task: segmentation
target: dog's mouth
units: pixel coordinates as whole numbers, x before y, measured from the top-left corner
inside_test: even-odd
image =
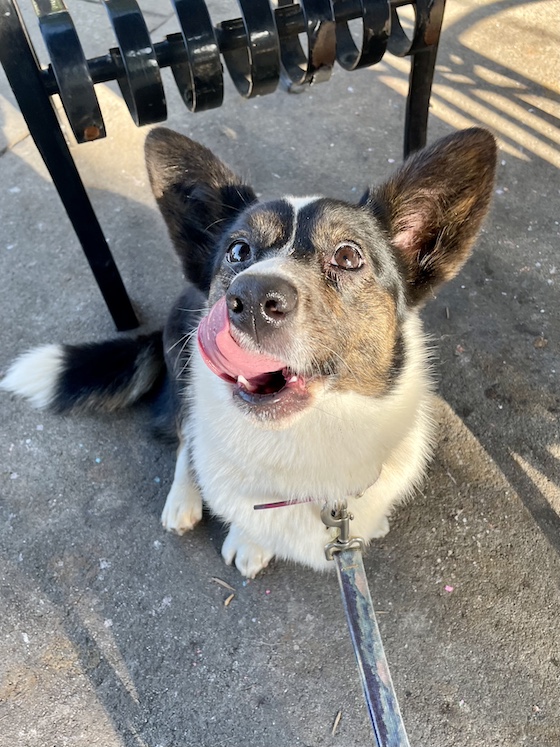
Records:
[[[274,419],[285,417],[303,409],[309,405],[310,395],[308,387],[311,380],[292,371],[284,362],[266,355],[245,349],[232,337],[225,299],[224,297],[213,306],[208,315],[201,322],[198,329],[198,345],[202,358],[208,367],[219,377],[232,385],[234,396],[250,407],[251,412],[263,418]]]
[[[235,383],[236,392],[245,401],[254,404],[279,401],[280,397],[291,395],[308,396],[306,381],[303,377],[293,374],[289,369],[285,368],[281,370],[265,373],[249,380],[240,374]]]

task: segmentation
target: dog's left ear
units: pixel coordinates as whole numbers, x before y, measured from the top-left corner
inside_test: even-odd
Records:
[[[486,130],[474,128],[459,132],[440,140],[408,159],[392,178],[380,187],[367,193],[362,203],[371,209],[387,229],[392,246],[400,257],[406,273],[408,302],[412,305],[421,302],[439,284],[454,277],[467,259],[489,205],[493,190],[497,151],[494,137]]]
[[[207,296],[212,276],[220,235],[245,207],[257,199],[252,188],[247,185],[206,147],[176,132],[160,127],[152,130],[146,138],[145,147],[146,163],[152,190],[169,231],[170,238],[181,261],[187,278]]]

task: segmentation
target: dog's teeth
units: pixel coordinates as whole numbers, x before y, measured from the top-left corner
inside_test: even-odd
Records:
[[[298,379],[297,375],[294,374],[289,378],[287,382],[288,384],[292,383],[296,383]]]
[[[250,392],[252,392],[256,391],[257,387],[252,385],[246,378],[241,375],[239,375],[237,381],[237,383],[241,385],[247,390]]]

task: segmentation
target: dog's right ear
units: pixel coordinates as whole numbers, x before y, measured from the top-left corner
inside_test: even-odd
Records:
[[[205,147],[180,134],[165,128],[155,128],[148,134],[145,145],[146,164],[152,189],[187,278],[207,295],[212,277],[219,236],[244,208],[256,200],[256,196],[252,188],[248,186]]]

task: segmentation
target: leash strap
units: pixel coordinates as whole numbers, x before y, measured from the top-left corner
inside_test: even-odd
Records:
[[[325,526],[338,529],[337,537],[325,546],[326,560],[334,560],[346,618],[351,637],[365,699],[375,738],[375,747],[410,747],[386,659],[363,562],[362,553],[365,544],[362,538],[350,536],[350,522],[353,517],[348,511],[346,501],[341,501],[334,510],[328,503],[321,509],[321,518]],[[254,509],[259,510],[289,506],[293,501],[278,501],[254,505]],[[296,502],[305,503],[312,499],[304,499]]]
[[[365,699],[373,729],[377,747],[410,747],[394,689],[377,622],[360,548],[338,551],[333,554],[347,622],[351,637]]]
[[[386,659],[362,558],[363,539],[350,537],[349,526],[352,517],[343,501],[334,511],[327,504],[320,513],[325,526],[339,528],[339,537],[325,546],[325,553],[328,560],[334,560],[346,618],[351,637],[365,699],[374,733],[376,747],[410,747]]]

